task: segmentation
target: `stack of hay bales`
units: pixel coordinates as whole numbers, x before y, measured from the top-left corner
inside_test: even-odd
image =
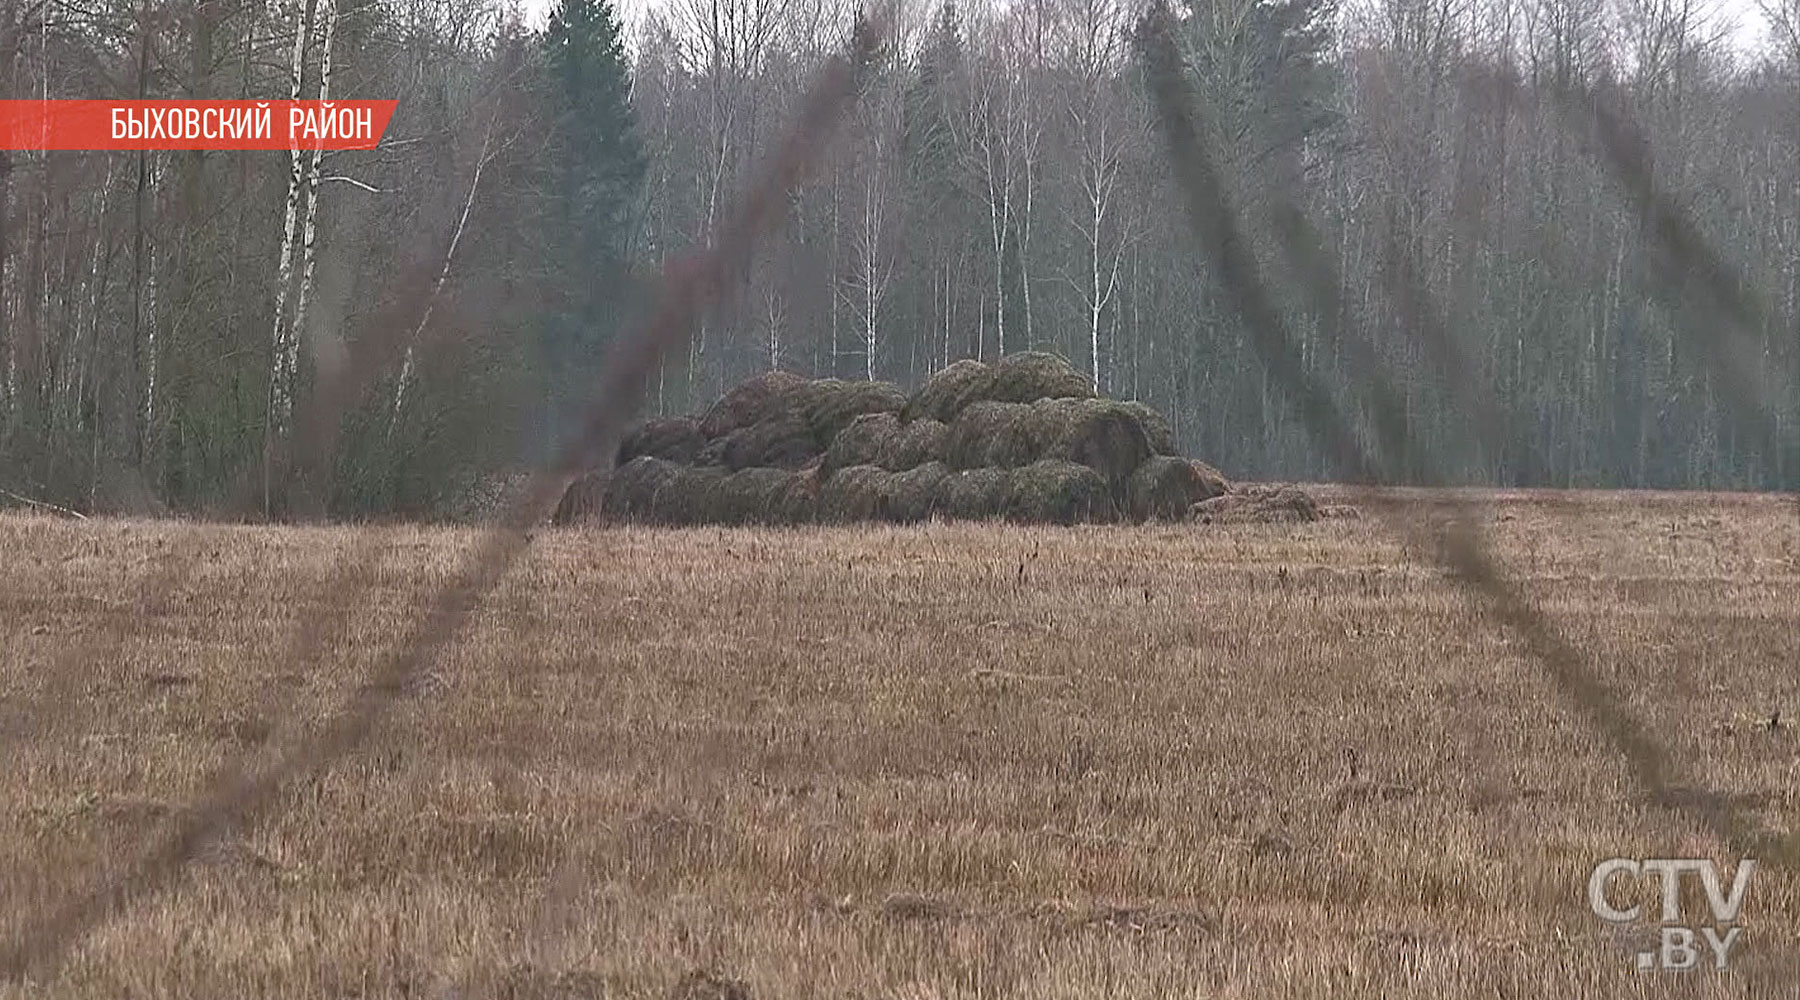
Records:
[[[787,372],[766,372],[734,387],[700,417],[650,420],[624,437],[613,469],[583,477],[571,486],[556,514],[557,522],[596,520],[668,524],[784,524],[924,521],[934,517],[1062,524],[1190,518],[1198,506],[1229,494],[1230,487],[1215,469],[1177,456],[1169,422],[1145,404],[1099,398],[1090,380],[1054,354],[1026,351],[995,362],[958,361],[935,374],[909,397],[889,383],[807,379]]]

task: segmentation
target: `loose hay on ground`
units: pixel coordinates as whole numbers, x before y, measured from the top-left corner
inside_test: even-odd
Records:
[[[1285,485],[1240,485],[1236,491],[1195,504],[1190,511],[1190,518],[1199,522],[1214,524],[1304,522],[1320,520],[1321,510],[1314,497],[1297,487]]]

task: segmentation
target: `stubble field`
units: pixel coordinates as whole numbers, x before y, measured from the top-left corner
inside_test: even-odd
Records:
[[[1736,856],[1687,812],[1650,805],[1625,762],[1512,638],[1431,560],[1367,517],[1296,525],[1033,528],[968,525],[805,530],[544,530],[446,657],[402,694],[368,739],[317,775],[297,775],[258,820],[231,828],[172,879],[93,922],[58,960],[0,980],[0,997],[645,997],[668,998],[1257,997],[1350,998],[1795,996],[1800,949],[1800,879],[1770,862],[1755,874],[1731,970],[1636,974],[1629,956],[1654,941],[1654,926],[1611,928],[1587,910],[1586,874],[1603,857]],[[472,530],[383,527],[275,528],[0,515],[0,945],[28,937],[57,907],[166,837],[226,767],[275,758],[348,704],[477,536]],[[1511,573],[1700,788],[1792,842],[1800,791],[1800,511],[1789,498],[1689,494],[1485,493],[1480,516]]]

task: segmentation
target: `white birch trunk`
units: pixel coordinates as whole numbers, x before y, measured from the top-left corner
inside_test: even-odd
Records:
[[[1030,88],[1026,71],[1021,69],[1015,78],[1022,93],[1012,101],[1008,117],[1018,128],[1018,147],[1009,150],[1006,158],[1009,165],[1017,163],[1021,171],[1023,205],[1018,237],[1018,268],[1021,284],[1026,344],[1028,350],[1036,347],[1031,294],[1032,288],[1029,251],[1032,229],[1035,186],[1035,166],[1039,132],[1032,119]]]
[[[153,458],[156,436],[154,431],[157,402],[157,377],[159,354],[157,315],[156,243],[149,238],[147,252],[147,270],[145,312],[145,393],[142,414],[142,433],[144,437],[146,459]],[[154,188],[155,171],[153,167],[152,174]]]
[[[879,165],[881,156],[878,142],[874,143],[869,170],[863,181],[864,199],[852,246],[854,271],[847,288],[836,293],[843,296],[858,325],[864,361],[864,375],[870,380],[874,380],[874,362],[878,345],[879,314],[891,275],[891,262],[884,266],[882,255],[884,216]]]
[[[769,336],[768,341],[768,369],[773,371],[779,368],[781,349],[780,329],[784,319],[785,309],[779,291],[771,289],[768,293],[766,301]]]
[[[866,182],[863,237],[861,250],[863,305],[863,341],[865,361],[865,378],[874,381],[874,363],[877,339],[877,314],[880,298],[880,284],[877,276],[881,218],[881,211],[876,177],[872,174]]]
[[[268,427],[265,432],[265,452],[274,440],[285,436],[291,412],[293,387],[286,379],[286,362],[290,332],[287,322],[289,289],[291,285],[295,238],[297,233],[299,200],[302,189],[303,152],[296,145],[290,151],[290,174],[285,206],[283,235],[277,268],[277,296],[272,340],[273,348],[270,382]],[[312,0],[298,0],[295,16],[295,37],[290,64],[290,98],[297,101],[301,96],[305,55],[312,30]]]
[[[490,117],[465,201],[447,249],[441,269],[434,281],[419,321],[406,341],[401,369],[396,383],[391,421],[388,430],[390,436],[400,417],[408,389],[415,374],[415,356],[417,343],[434,312],[435,302],[451,271],[456,251],[464,231],[477,193],[484,168],[491,158],[490,149],[496,113]]]
[[[315,272],[316,258],[315,248],[323,142],[311,151],[302,244],[302,273],[296,300],[293,322],[282,360],[284,382],[292,392],[298,381],[298,361],[300,340],[306,333],[305,320]],[[324,29],[318,98],[321,102],[329,101],[332,75],[332,51],[338,14],[335,0],[323,0]]]

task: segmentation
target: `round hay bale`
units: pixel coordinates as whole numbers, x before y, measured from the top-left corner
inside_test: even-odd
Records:
[[[950,467],[961,470],[983,467],[1010,468],[1029,464],[1041,457],[1043,442],[1041,422],[1029,404],[988,402],[973,403],[962,411],[950,426],[943,447],[945,460]]]
[[[551,519],[553,524],[563,525],[602,520],[606,511],[605,495],[610,475],[602,472],[590,472],[574,480],[564,493]]]
[[[722,458],[725,465],[734,471],[757,467],[770,467],[788,470],[799,469],[818,457],[820,450],[804,417],[798,411],[790,410],[766,418],[748,427],[731,432],[723,438]]]
[[[817,518],[818,503],[821,484],[820,467],[813,466],[791,474],[780,493],[772,499],[771,523],[790,525],[812,524]]]
[[[697,466],[716,467],[726,466],[727,454],[731,441],[731,433],[708,441],[700,451],[696,454],[692,464]]]
[[[651,509],[652,519],[658,523],[672,525],[692,525],[722,523],[727,516],[724,486],[727,472],[719,468],[674,466],[675,474],[664,484],[656,495]]]
[[[1157,410],[1140,400],[1120,401],[1119,405],[1136,418],[1145,431],[1153,453],[1157,455],[1174,455],[1179,453],[1175,443],[1172,427],[1166,418]]]
[[[611,516],[622,520],[647,522],[656,520],[656,510],[659,499],[684,468],[668,461],[650,456],[642,456],[613,471],[604,489],[603,508]]]
[[[1129,477],[1152,455],[1150,442],[1143,426],[1123,404],[1113,400],[1061,398],[1042,400],[1032,406],[1038,415],[1043,444],[1039,457],[1084,465],[1100,473],[1114,497],[1123,500]]]
[[[888,485],[888,517],[896,522],[909,523],[926,520],[939,511],[942,498],[941,485],[953,474],[942,462],[929,462],[912,469],[893,474]]]
[[[811,383],[798,397],[815,438],[825,448],[860,415],[877,413],[898,414],[907,403],[905,395],[892,383],[828,379]]]
[[[993,369],[978,360],[964,359],[951,364],[928,377],[907,403],[902,412],[902,420],[909,422],[919,419],[932,419],[948,424],[968,405],[988,398],[994,376]]]
[[[898,418],[892,412],[879,412],[859,415],[833,437],[825,455],[820,474],[828,480],[840,469],[862,465],[876,465],[892,439],[899,435],[901,428]]]
[[[641,456],[650,456],[681,464],[693,464],[697,455],[707,444],[706,438],[700,431],[698,422],[690,417],[672,417],[647,420],[630,431],[622,438],[614,466],[622,466]]]
[[[1189,460],[1207,490],[1206,494],[1198,499],[1202,500],[1209,499],[1223,495],[1232,491],[1231,483],[1215,468],[1206,463],[1196,460]]]
[[[1246,487],[1195,504],[1190,510],[1190,517],[1201,523],[1286,523],[1316,521],[1322,516],[1319,505],[1311,495],[1296,487],[1281,485],[1259,485]]]
[[[823,483],[819,493],[818,518],[822,522],[845,523],[883,520],[887,518],[888,493],[892,475],[875,465],[856,465],[839,470]]]
[[[789,402],[811,423],[813,412],[830,398],[844,391],[845,381],[837,378],[825,378],[811,381],[805,386],[796,391]],[[829,438],[820,440],[821,445],[828,446],[830,442]]]
[[[1127,509],[1134,522],[1152,519],[1177,520],[1184,518],[1193,504],[1208,499],[1215,494],[1209,491],[1200,471],[1188,460],[1166,455],[1155,455],[1143,462],[1131,476],[1127,488]]]
[[[994,519],[1004,515],[1009,488],[1008,476],[1006,470],[985,467],[951,473],[939,481],[936,508],[950,518],[970,520]]]
[[[779,500],[795,474],[790,471],[769,467],[753,467],[734,472],[724,478],[719,488],[720,524],[761,524],[778,523]]]
[[[900,426],[897,432],[887,439],[876,462],[893,473],[907,471],[932,462],[941,462],[944,458],[949,429],[948,425],[932,418],[923,418]]]
[[[1008,474],[1008,488],[1005,509],[1006,518],[1015,522],[1070,524],[1089,522],[1109,522],[1117,519],[1117,510],[1106,482],[1098,472],[1088,466],[1067,461],[1045,460],[1011,470]]]
[[[1044,399],[1067,398],[1093,398],[1097,395],[1093,383],[1086,375],[1075,370],[1065,358],[1046,352],[1028,351],[1008,355],[1000,359],[993,368],[993,377],[984,398],[998,402],[1031,403]]]
[[[792,373],[780,371],[768,371],[741,382],[723,395],[699,421],[698,428],[706,438],[718,438],[738,429],[751,426],[786,409],[795,393],[810,384],[810,380]]]

